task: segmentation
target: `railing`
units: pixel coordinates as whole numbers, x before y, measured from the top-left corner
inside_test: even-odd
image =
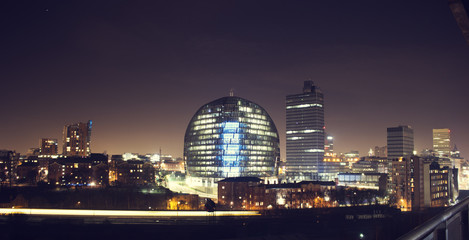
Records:
[[[469,196],[456,205],[448,209],[425,222],[406,234],[397,239],[402,240],[439,240],[443,239],[450,240],[460,240],[469,239],[469,229],[468,225],[469,211]]]

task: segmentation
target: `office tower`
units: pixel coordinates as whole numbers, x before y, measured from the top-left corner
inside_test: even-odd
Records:
[[[90,120],[86,123],[80,123],[68,125],[65,126],[63,134],[64,138],[63,151],[63,155],[68,156],[77,156],[86,157],[90,155],[90,141],[92,125],[92,121]]]
[[[56,155],[58,154],[58,150],[57,139],[42,138],[40,141],[40,155]]]
[[[450,157],[451,155],[450,131],[450,129],[445,128],[443,129],[433,129],[433,149],[435,153],[436,153],[438,157]]]
[[[413,155],[414,145],[413,129],[409,126],[399,126],[395,127],[387,128],[387,153],[388,159],[397,159],[401,157],[408,158]]]
[[[315,85],[312,81],[304,81],[303,93],[299,94],[289,95],[286,98],[286,174],[288,178],[297,180],[310,179],[318,179],[321,174],[324,173],[324,162],[323,164],[325,139],[324,128],[324,103],[323,94],[319,87]]]
[[[278,168],[280,157],[279,138],[275,124],[267,112],[260,106],[246,99],[231,96],[218,99],[203,105],[194,115],[188,125],[184,140],[184,158],[186,162],[187,178],[186,182],[193,187],[205,187],[204,192],[216,191],[216,182],[228,177],[276,177],[278,173]]]

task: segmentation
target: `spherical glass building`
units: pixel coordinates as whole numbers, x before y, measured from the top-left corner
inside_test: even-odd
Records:
[[[207,182],[213,183],[221,179],[229,177],[243,177],[247,176],[260,177],[272,177],[277,175],[280,154],[278,133],[274,123],[266,111],[257,104],[242,98],[229,96],[221,98],[204,105],[193,116],[186,130],[184,145],[184,156],[186,163],[187,176],[191,178],[198,178],[203,186],[207,186]]]

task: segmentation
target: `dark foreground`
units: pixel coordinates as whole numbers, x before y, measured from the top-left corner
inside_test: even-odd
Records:
[[[264,212],[262,216],[250,217],[203,217],[181,218],[131,218],[49,217],[39,217],[22,215],[6,216],[0,216],[0,239],[58,239],[62,240],[117,239],[135,240],[140,239],[334,239],[396,239],[443,209],[430,209],[426,212],[412,213],[403,213],[391,208],[380,206],[369,206],[367,207],[359,207],[324,209],[277,211]]]

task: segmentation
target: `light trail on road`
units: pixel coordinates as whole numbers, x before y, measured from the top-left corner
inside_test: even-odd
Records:
[[[18,208],[0,208],[0,214],[4,215],[13,214],[40,215],[44,215],[67,216],[88,216],[111,217],[181,217],[193,217],[216,216],[256,216],[261,214],[257,211],[217,211],[213,212],[199,211],[143,211],[121,210],[95,210],[73,209],[40,209]]]

